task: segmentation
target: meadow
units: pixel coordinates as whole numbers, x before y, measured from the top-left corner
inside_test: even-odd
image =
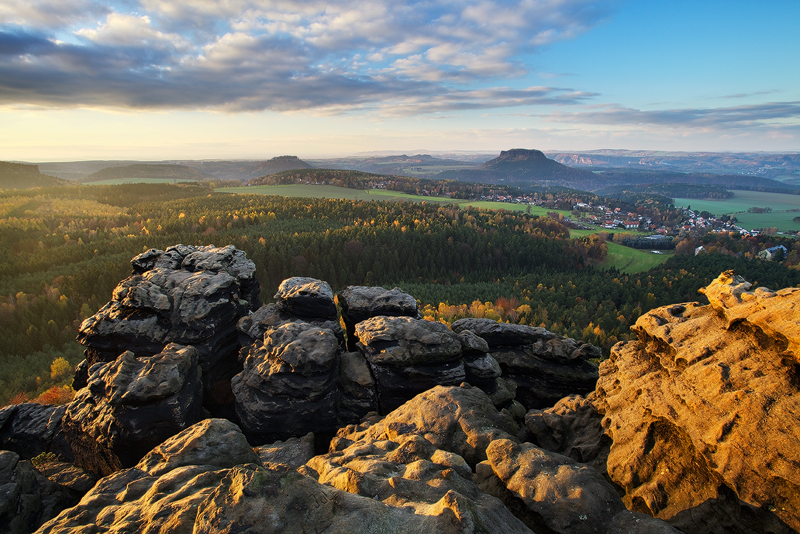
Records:
[[[800,196],[777,193],[773,193],[749,191],[734,191],[734,197],[722,200],[707,200],[675,198],[675,206],[683,207],[690,206],[693,210],[710,212],[719,217],[726,214],[734,216],[738,219],[739,225],[749,230],[752,229],[777,227],[779,231],[788,232],[800,232],[800,223],[792,221],[794,217],[800,216]],[[748,213],[747,210],[752,207],[770,207],[773,211],[769,213]]]

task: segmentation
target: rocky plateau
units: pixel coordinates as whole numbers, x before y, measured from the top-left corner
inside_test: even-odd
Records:
[[[441,532],[464,533],[792,533],[800,530],[800,289],[757,289],[728,271],[702,290],[710,304],[682,303],[651,310],[636,321],[637,340],[618,343],[598,369],[599,348],[539,328],[464,318],[449,326],[421,319],[415,299],[399,289],[351,286],[336,295],[325,281],[298,277],[284,280],[271,303],[261,306],[254,264],[235,248],[178,246],[148,251],[132,259],[133,275],[119,283],[107,305],[81,325],[79,340],[86,348],[86,360],[75,370],[76,398],[67,406],[13,405],[0,410],[0,531],[14,533],[186,532],[323,533]]]

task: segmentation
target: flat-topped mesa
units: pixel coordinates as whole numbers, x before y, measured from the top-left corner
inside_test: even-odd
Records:
[[[416,301],[413,297],[397,288],[387,290],[381,287],[349,286],[344,290],[340,291],[337,295],[337,300],[341,310],[342,319],[345,324],[348,341],[348,350],[353,351],[357,350],[356,345],[358,341],[355,331],[355,325],[368,319],[379,316],[421,318]]]
[[[85,363],[79,366],[74,385],[77,390],[86,385],[89,369],[95,363],[112,361],[128,349],[138,357],[155,355],[171,342],[195,346],[199,353],[207,402],[210,408],[232,402],[226,383],[239,369],[236,357],[238,350],[236,324],[239,318],[260,307],[258,282],[255,276],[255,265],[239,250],[232,246],[220,247],[175,245],[165,251],[151,249],[131,259],[134,274],[121,282],[114,291],[110,302],[81,324],[77,340],[87,347]]]
[[[452,326],[454,332],[461,334],[471,332],[487,342],[489,355],[498,362],[502,371],[502,378],[516,384],[516,400],[529,409],[550,407],[567,395],[587,393],[594,390],[598,375],[597,367],[588,360],[601,358],[600,348],[577,340],[560,336],[543,328],[501,323],[490,319],[466,318],[454,322]]]
[[[800,443],[800,365],[797,359],[798,325],[800,318],[800,288],[789,288],[776,291],[760,288],[750,292],[751,284],[727,271],[702,290],[711,304],[685,303],[656,308],[640,317],[633,328],[639,340],[616,344],[609,359],[601,364],[595,402],[611,444],[607,462],[608,476],[626,492],[624,500],[628,507],[662,518],[686,532],[795,532],[800,530],[800,469],[797,462]]]

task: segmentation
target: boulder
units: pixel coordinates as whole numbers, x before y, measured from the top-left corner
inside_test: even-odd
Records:
[[[527,440],[548,451],[559,453],[581,463],[590,465],[603,474],[606,469],[606,462],[611,441],[605,434],[602,424],[602,415],[598,413],[594,404],[595,396],[592,392],[585,398],[579,395],[573,395],[560,400],[555,406],[542,410],[530,410],[525,416],[525,425],[528,431]]]
[[[711,304],[686,303],[654,309],[640,317],[633,328],[639,339],[616,345],[600,369],[596,404],[606,433],[612,441],[607,463],[608,476],[625,491],[624,501],[629,509],[662,518],[685,532],[790,532],[800,530],[800,475],[796,458],[800,439],[800,366],[796,350],[800,296],[798,287],[773,292],[765,289],[750,290],[750,285],[732,272],[724,273],[703,290]]]
[[[319,328],[307,323],[289,323],[267,330],[261,343],[255,343],[242,351],[244,370],[232,379],[232,388],[235,398],[235,408],[243,429],[254,444],[261,444],[313,432],[334,432],[337,427],[337,405],[339,369],[338,341],[331,330]]]
[[[455,321],[452,326],[453,331],[463,336],[470,332],[484,339],[489,347],[489,354],[499,363],[503,378],[516,384],[516,400],[528,409],[549,407],[565,396],[572,394],[585,394],[594,390],[598,374],[597,367],[587,360],[601,357],[600,348],[573,339],[559,336],[542,328],[502,323],[489,319],[466,318]]]
[[[264,333],[270,328],[274,328],[288,323],[301,322],[308,323],[317,327],[332,330],[343,349],[345,345],[344,331],[336,318],[312,318],[295,316],[281,311],[274,302],[263,306],[251,314],[243,317],[237,322],[237,329],[239,333],[239,342],[242,347],[247,347],[252,344],[263,339]]]
[[[278,310],[292,316],[322,319],[337,319],[337,312],[333,292],[328,283],[317,279],[305,277],[294,277],[284,280],[279,286],[278,291],[274,296]]]
[[[309,433],[301,438],[291,438],[284,441],[278,441],[274,443],[260,446],[254,449],[260,459],[262,464],[283,464],[293,468],[299,468],[314,457],[315,453],[315,439],[313,433]]]
[[[47,479],[35,470],[30,461],[22,460],[16,452],[0,450],[0,531],[9,534],[27,534],[35,530],[46,521],[54,517],[64,509],[75,504],[78,500],[72,492]]]
[[[455,385],[464,381],[466,375],[461,355],[461,343],[457,336],[443,324],[409,317],[384,317],[380,316],[360,322],[356,325],[356,335],[360,340],[357,345],[369,364],[377,385],[379,409],[383,413],[388,413],[416,395],[436,385]]]
[[[416,301],[413,297],[397,288],[387,290],[381,287],[350,286],[337,294],[337,300],[341,310],[342,318],[346,328],[348,343],[348,350],[356,351],[356,344],[359,340],[355,333],[355,325],[360,322],[378,316],[390,316],[395,317],[404,316],[421,319]]]
[[[356,442],[344,449],[311,459],[303,471],[329,486],[411,512],[416,516],[437,518],[435,532],[445,529],[454,532],[508,532],[527,533],[531,532],[498,499],[484,493],[471,481],[472,471],[462,457],[440,449],[418,434],[400,434],[396,440],[374,440],[367,438]]]
[[[153,447],[201,419],[203,395],[198,362],[199,356],[197,349],[172,343],[166,346],[162,352],[151,357],[136,358],[132,352],[126,352],[113,362],[96,364],[91,368],[87,387],[79,391],[74,399],[67,407],[62,422],[63,430],[73,452],[77,465],[101,475],[106,475],[125,467],[133,466]]]
[[[40,454],[48,452],[55,454],[68,461],[73,459],[72,452],[63,434],[61,422],[67,406],[42,405],[37,403],[21,403],[23,404],[10,405],[0,409],[0,449],[14,451],[24,459],[29,460]]]
[[[139,357],[157,355],[169,342],[195,346],[199,352],[204,381],[206,403],[209,408],[216,411],[232,401],[228,379],[239,370],[236,358],[238,350],[236,324],[239,318],[260,307],[258,282],[255,277],[255,265],[239,250],[232,246],[220,247],[175,245],[164,251],[152,249],[132,259],[134,274],[121,282],[114,291],[110,302],[81,324],[77,340],[86,347],[87,364],[80,366],[76,373],[74,388],[80,389],[86,386],[89,368],[96,363],[112,361],[128,349]]]
[[[436,448],[459,455],[471,466],[486,459],[485,449],[492,440],[504,438],[513,439],[519,429],[508,413],[499,412],[488,396],[479,388],[463,384],[459,386],[437,386],[418,395],[374,424],[351,425],[339,430],[331,444],[332,450],[342,450],[354,442],[366,439],[376,441],[387,440],[400,442],[406,434],[420,435]]]

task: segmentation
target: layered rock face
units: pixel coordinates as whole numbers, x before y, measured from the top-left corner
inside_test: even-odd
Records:
[[[513,382],[516,387],[516,400],[529,409],[550,407],[565,396],[577,393],[588,393],[594,390],[598,374],[597,367],[587,360],[594,358],[598,359],[603,355],[598,347],[576,340],[559,336],[542,328],[500,323],[490,319],[465,318],[454,322],[452,326],[454,332],[461,333],[469,331],[487,341],[489,353],[500,365],[503,378]]]
[[[257,342],[242,351],[244,370],[233,378],[232,382],[236,411],[243,428],[255,443],[263,443],[288,436],[302,435],[312,430],[320,432],[334,432],[338,427],[337,412],[339,365],[339,344],[332,330],[319,328],[307,323],[289,323],[267,330],[261,343]]]
[[[202,418],[202,388],[199,365],[199,352],[194,348],[169,343],[160,354],[144,358],[137,358],[130,352],[126,352],[113,362],[96,364],[91,367],[88,386],[79,391],[74,399],[67,407],[62,422],[64,433],[74,455],[76,464],[101,475],[107,475],[122,468],[134,466],[151,448]]]
[[[371,318],[380,316],[393,317],[411,317],[417,319],[421,318],[416,301],[413,297],[397,288],[390,290],[378,287],[350,286],[337,294],[337,299],[341,309],[342,320],[345,324],[348,341],[348,350],[353,351],[357,350],[356,344],[359,340],[355,331],[356,324]]]
[[[164,251],[152,249],[132,259],[134,274],[121,282],[113,292],[112,300],[94,315],[82,322],[77,340],[86,346],[86,362],[76,375],[75,389],[85,387],[89,369],[95,363],[112,361],[125,351],[131,351],[138,357],[150,356],[159,352],[170,342],[194,346],[199,351],[200,363],[205,378],[206,400],[211,408],[232,401],[228,385],[229,378],[237,371],[236,354],[238,350],[236,327],[238,319],[260,306],[258,281],[255,277],[255,265],[239,250],[232,246],[224,247],[175,245]]]
[[[800,530],[800,358],[800,288],[772,291],[762,288],[751,291],[750,283],[728,271],[703,290],[711,305],[692,303],[657,308],[639,318],[634,328],[639,340],[616,345],[609,360],[601,364],[596,403],[606,435],[612,439],[607,465],[609,477],[624,489],[627,507],[663,518],[686,532],[790,532]]]

